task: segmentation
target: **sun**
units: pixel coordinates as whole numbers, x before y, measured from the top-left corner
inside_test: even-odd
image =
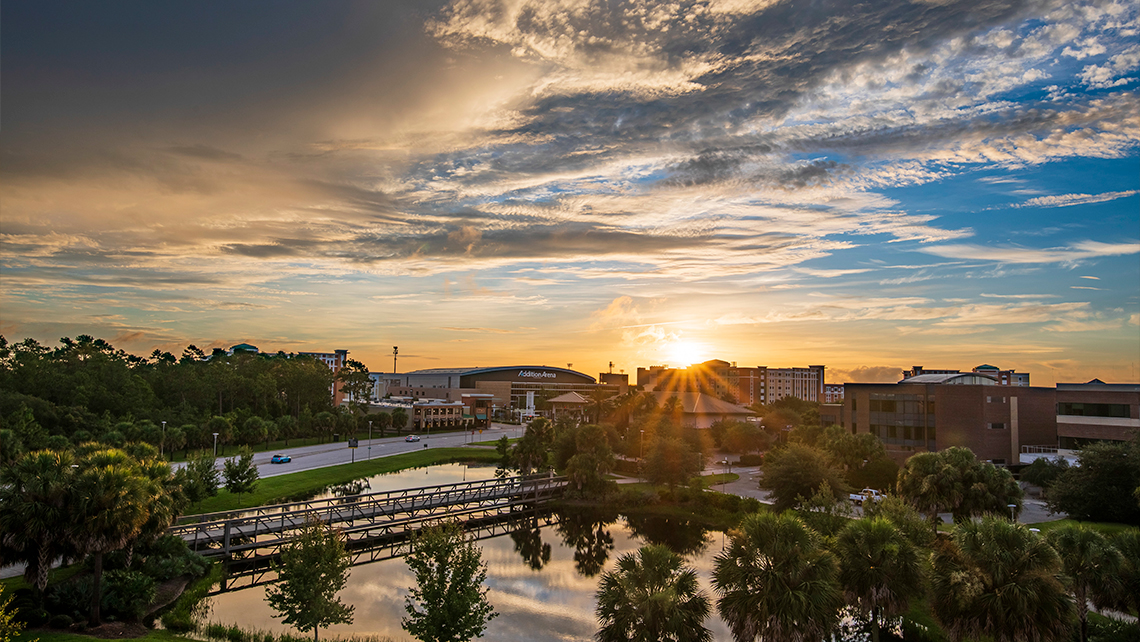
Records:
[[[705,346],[699,343],[690,341],[675,341],[669,347],[667,351],[667,356],[668,360],[671,364],[675,363],[679,367],[686,367],[690,365],[703,362],[706,351]]]

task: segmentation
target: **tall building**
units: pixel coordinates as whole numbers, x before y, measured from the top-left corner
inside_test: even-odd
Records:
[[[1096,379],[1083,384],[1057,383],[1057,447],[1062,450],[1076,449],[1092,440],[1126,441],[1132,439],[1140,427],[1140,384],[1111,384]]]
[[[729,400],[742,405],[767,404],[791,396],[807,401],[824,402],[824,389],[825,365],[816,365],[800,368],[739,367],[736,363],[719,360],[710,360],[684,369],[674,369],[657,366],[638,368],[637,381],[646,391],[683,392],[697,392]]]

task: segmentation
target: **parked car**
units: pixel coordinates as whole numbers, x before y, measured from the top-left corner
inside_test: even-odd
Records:
[[[271,459],[271,463],[276,464],[282,464],[291,462],[291,457],[286,455],[276,454]]]
[[[417,435],[408,435],[405,439],[406,442],[419,442],[421,438]]]
[[[857,505],[862,506],[866,501],[875,502],[882,500],[885,496],[880,490],[866,488],[858,493],[849,494],[849,499]]]

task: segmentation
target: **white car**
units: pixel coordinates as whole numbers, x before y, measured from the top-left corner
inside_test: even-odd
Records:
[[[421,438],[417,435],[412,434],[414,435],[410,435],[406,436],[405,441],[408,442],[419,442]]]

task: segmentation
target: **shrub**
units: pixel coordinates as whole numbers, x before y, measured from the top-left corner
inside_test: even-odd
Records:
[[[223,577],[223,568],[219,565],[215,565],[206,576],[192,582],[169,610],[161,616],[163,627],[176,633],[185,633],[197,630],[199,618],[203,616],[207,608],[208,603],[205,599],[211,587]]]
[[[92,583],[90,576],[86,576],[49,587],[44,596],[45,607],[54,614],[70,615],[75,619],[83,618],[88,611],[91,599]]]
[[[74,622],[73,618],[71,616],[64,614],[58,614],[51,617],[48,624],[52,629],[66,629],[72,626]]]
[[[228,628],[226,632],[226,639],[229,642],[246,642],[246,636],[243,630],[234,624]]]
[[[741,466],[759,466],[763,464],[764,454],[762,453],[752,453],[750,454],[745,454],[740,456],[736,465]]]
[[[155,581],[143,573],[137,571],[121,570],[107,572],[107,587],[102,599],[102,603],[110,614],[128,620],[137,620],[143,616],[154,599],[156,594]]]

